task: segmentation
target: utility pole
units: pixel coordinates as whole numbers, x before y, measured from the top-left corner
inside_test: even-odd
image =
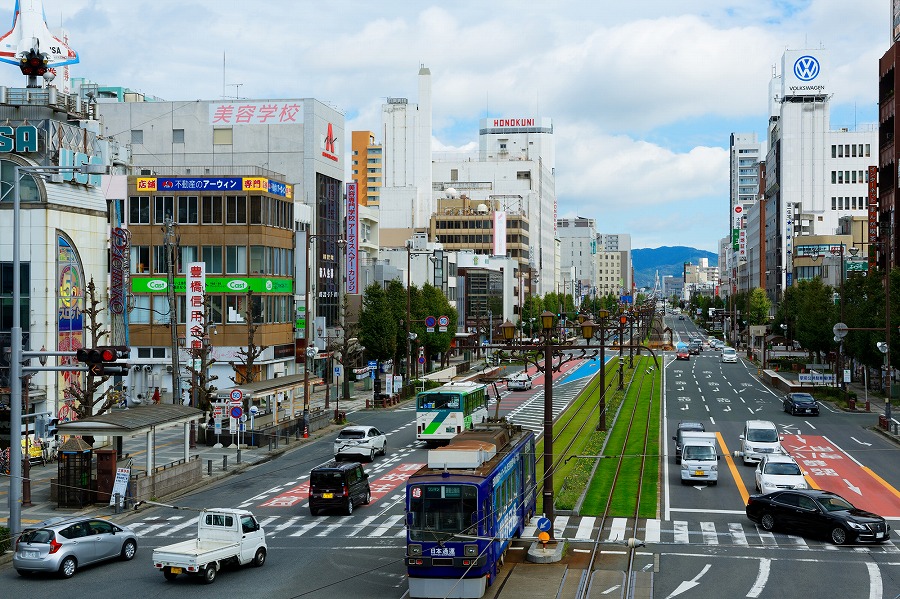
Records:
[[[166,217],[164,242],[166,250],[167,268],[167,292],[169,304],[169,308],[172,360],[172,403],[174,404],[180,401],[181,390],[179,352],[177,329],[177,320],[175,284],[175,264],[177,243],[174,231],[174,223],[171,217]]]

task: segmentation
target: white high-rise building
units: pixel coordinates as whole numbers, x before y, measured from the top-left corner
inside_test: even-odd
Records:
[[[477,155],[455,153],[435,154],[432,166],[434,195],[443,197],[450,188],[472,199],[498,200],[512,209],[524,212],[529,224],[529,240],[528,259],[533,275],[531,292],[540,295],[557,291],[556,252],[556,225],[557,203],[555,188],[555,154],[551,118],[526,117],[522,118],[489,118],[480,120],[479,151]],[[523,258],[510,252],[509,257]]]
[[[596,294],[597,280],[597,237],[594,219],[578,217],[557,220],[557,230],[560,243],[560,269],[563,274],[563,283],[565,287],[565,292],[573,295],[576,307],[580,305],[583,297],[589,297]]]
[[[612,253],[617,255],[619,263],[618,267],[619,277],[619,293],[623,295],[628,295],[632,293],[634,285],[633,272],[633,266],[631,253],[632,247],[630,234],[598,234],[597,240],[598,252]]]
[[[383,133],[383,184],[380,194],[380,216],[382,229],[419,229],[427,227],[434,208],[432,193],[431,145],[432,127],[431,71],[423,65],[418,73],[418,104],[410,104],[406,98],[388,98],[382,109]]]

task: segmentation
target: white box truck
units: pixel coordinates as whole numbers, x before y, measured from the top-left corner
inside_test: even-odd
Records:
[[[167,580],[173,580],[180,574],[201,576],[206,583],[211,583],[215,580],[218,570],[227,563],[236,563],[242,565],[250,563],[258,567],[266,563],[267,549],[264,531],[254,516],[249,511],[224,508],[202,510],[198,518],[197,531],[197,538],[167,546],[159,547],[153,551],[152,560],[155,567],[162,571]]]
[[[682,434],[681,477],[682,484],[687,484],[693,482],[702,482],[712,485],[717,485],[718,473],[717,463],[719,458],[717,450],[717,440],[715,432],[700,432],[686,431]]]

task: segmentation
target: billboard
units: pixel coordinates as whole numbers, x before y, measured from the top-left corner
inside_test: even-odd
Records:
[[[493,228],[494,232],[493,237],[493,256],[506,256],[507,251],[506,244],[506,213],[503,211],[495,211],[493,214]]]
[[[357,182],[346,182],[346,196],[347,200],[346,213],[346,279],[347,283],[346,294],[359,294],[358,286],[359,266],[358,260],[359,244],[358,232],[359,228],[359,207],[357,197]]]
[[[814,50],[786,50],[782,59],[782,98],[805,96],[819,96],[828,94],[827,85],[827,53],[823,48]]]

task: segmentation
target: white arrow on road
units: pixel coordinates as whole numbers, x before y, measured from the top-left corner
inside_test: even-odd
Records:
[[[724,412],[729,412],[731,411],[731,407],[729,406],[725,406],[723,409]]]
[[[871,446],[871,443],[865,442],[863,442],[859,440],[854,437],[850,437],[852,440],[862,445],[869,446]]]
[[[851,490],[861,496],[862,495],[861,491],[858,487],[854,486],[846,479],[842,479],[848,487]]]
[[[665,599],[670,599],[679,595],[693,588],[699,584],[697,581],[711,568],[711,564],[707,564],[694,578],[689,581],[684,581]]]

